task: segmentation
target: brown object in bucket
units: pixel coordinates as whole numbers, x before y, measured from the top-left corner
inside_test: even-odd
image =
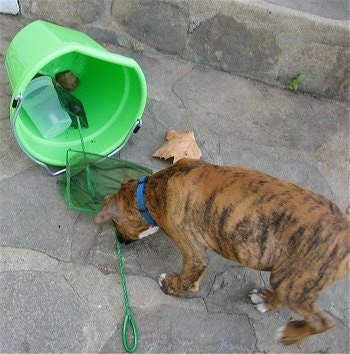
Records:
[[[56,74],[55,78],[58,83],[64,88],[69,91],[73,91],[79,84],[79,79],[73,72],[69,71],[65,71],[57,74]]]

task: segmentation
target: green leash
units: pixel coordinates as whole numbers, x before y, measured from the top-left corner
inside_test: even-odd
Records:
[[[137,328],[136,323],[132,316],[130,307],[129,302],[125,276],[124,265],[122,257],[120,244],[118,238],[118,232],[116,229],[115,231],[116,247],[121,278],[122,287],[123,291],[124,301],[126,312],[123,323],[122,334],[122,341],[124,348],[128,353],[132,353],[136,350],[138,343],[138,332]],[[133,342],[132,346],[129,346],[127,333],[129,325],[131,328],[133,338]]]

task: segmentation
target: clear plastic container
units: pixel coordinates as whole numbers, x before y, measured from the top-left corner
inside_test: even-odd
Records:
[[[59,135],[71,126],[72,121],[68,113],[62,108],[55,89],[53,85],[52,80],[49,76],[42,76],[32,80],[28,85],[24,92],[24,96],[23,107],[26,112],[43,137],[49,139]]]

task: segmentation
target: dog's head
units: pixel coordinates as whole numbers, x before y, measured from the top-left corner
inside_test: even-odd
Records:
[[[134,241],[142,238],[154,233],[158,230],[158,227],[152,227],[143,217],[138,209],[136,199],[136,195],[137,181],[127,181],[129,182],[123,183],[119,191],[113,195],[105,197],[103,206],[101,211],[95,216],[94,220],[97,224],[101,224],[113,219],[113,221],[115,226],[126,242]]]

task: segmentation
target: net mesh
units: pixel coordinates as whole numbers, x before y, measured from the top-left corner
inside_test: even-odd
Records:
[[[104,197],[117,192],[121,186],[121,182],[130,179],[136,179],[144,175],[149,175],[154,172],[147,167],[131,162],[112,157],[107,157],[95,154],[80,151],[68,150],[67,153],[66,172],[58,180],[58,189],[60,194],[69,208],[89,214],[95,214],[102,208]]]

